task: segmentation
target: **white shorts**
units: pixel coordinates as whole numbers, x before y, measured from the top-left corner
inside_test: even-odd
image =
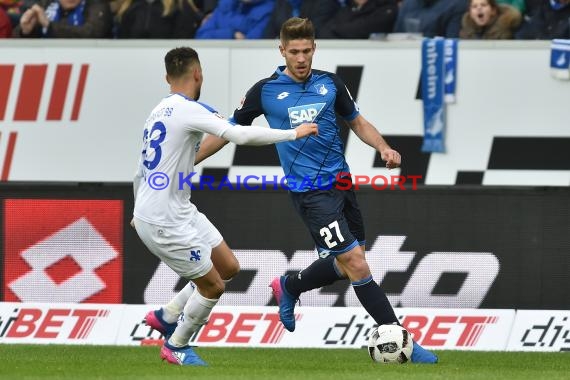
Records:
[[[213,265],[211,258],[211,250],[220,244],[223,238],[219,231],[207,218],[204,214],[197,212],[192,220],[183,225],[171,227],[164,227],[145,222],[135,217],[134,222],[137,233],[147,248],[180,276],[189,280],[202,277],[210,271]]]

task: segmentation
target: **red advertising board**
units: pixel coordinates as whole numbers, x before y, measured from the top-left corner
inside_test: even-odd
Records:
[[[123,233],[123,200],[67,200],[45,199],[5,199],[4,204],[4,301],[30,302],[122,303]]]

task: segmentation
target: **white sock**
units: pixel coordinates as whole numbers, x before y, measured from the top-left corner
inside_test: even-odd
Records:
[[[174,323],[178,321],[179,317],[183,310],[186,304],[193,293],[195,289],[195,286],[190,280],[187,285],[170,300],[168,304],[163,307],[163,319],[168,323]]]
[[[213,308],[217,303],[219,299],[208,299],[202,296],[198,291],[194,291],[188,301],[184,308],[184,316],[183,321],[178,324],[178,326],[171,337],[169,343],[175,346],[180,347],[186,345],[193,333],[199,329],[207,320]]]

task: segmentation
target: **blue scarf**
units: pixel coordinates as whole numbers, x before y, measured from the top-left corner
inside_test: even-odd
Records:
[[[552,9],[555,10],[559,10],[564,8],[570,4],[564,4],[560,3],[556,0],[550,0],[550,4]]]
[[[444,42],[444,97],[445,103],[455,103],[456,97],[457,66],[458,48],[458,39],[445,39]]]
[[[67,21],[69,25],[78,26],[84,24],[84,12],[86,0],[82,0],[80,4],[72,10],[71,10]],[[59,1],[54,1],[46,8],[45,12],[48,19],[52,22],[59,21],[61,17],[62,11]]]
[[[446,39],[438,37],[435,38],[425,38],[422,43],[421,97],[423,101],[424,117],[424,138],[422,148],[422,152],[445,152],[444,142],[446,125],[446,103],[454,103],[456,98],[458,43],[458,39]]]
[[[554,39],[551,43],[551,55],[550,60],[551,76],[557,79],[566,80],[570,80],[570,39]]]

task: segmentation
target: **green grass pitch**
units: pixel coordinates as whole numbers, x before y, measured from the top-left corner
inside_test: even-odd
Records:
[[[183,367],[170,365],[160,360],[158,346],[137,347],[109,346],[35,345],[16,345],[0,344],[0,379],[219,379],[278,380],[295,379],[307,380],[330,379],[346,380],[355,379],[480,379],[484,380],[503,379],[570,379],[570,353],[438,351],[440,361],[437,365],[395,364],[388,365],[372,363],[365,349],[303,349],[249,348],[197,348],[196,350],[209,365],[208,367]]]

